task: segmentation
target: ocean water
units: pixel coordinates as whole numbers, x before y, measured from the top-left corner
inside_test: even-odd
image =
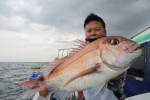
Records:
[[[22,97],[28,90],[28,88],[26,87],[21,85],[21,82],[28,80],[28,78],[33,74],[31,73],[38,72],[43,72],[43,67],[47,65],[49,63],[47,62],[0,62],[0,100],[23,100]],[[39,69],[31,69],[36,67],[40,67],[40,71]],[[32,97],[28,99],[25,100],[32,100],[33,97]]]

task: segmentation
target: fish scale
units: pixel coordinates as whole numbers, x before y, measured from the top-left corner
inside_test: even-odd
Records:
[[[95,50],[95,52],[87,52],[89,53],[80,57],[82,58],[79,58],[74,62],[69,65],[63,69],[54,74],[54,76],[52,74],[49,78],[49,81],[46,83],[49,83],[49,85],[54,82],[52,81],[55,80],[59,80],[60,76],[62,81],[63,80],[63,81],[64,82],[60,81],[61,82],[60,86],[59,85],[55,87],[61,87],[59,88],[65,89],[66,87],[68,91],[68,88],[70,89],[71,88],[66,86],[65,88],[62,84],[65,84],[70,78],[79,73],[91,67],[95,66],[96,63],[101,63],[97,61],[100,61],[100,59],[98,55],[99,54],[98,50]],[[78,80],[77,82],[75,81],[76,82],[75,85],[76,83],[75,88],[79,87],[78,86],[77,83],[79,84]],[[90,59],[87,57],[91,57]],[[82,77],[81,80],[83,79]],[[52,78],[54,77],[54,79]],[[72,87],[74,87],[73,85]],[[85,82],[84,83],[85,85]]]

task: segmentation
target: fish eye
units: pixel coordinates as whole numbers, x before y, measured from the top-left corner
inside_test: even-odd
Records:
[[[113,45],[117,45],[121,42],[117,39],[113,39],[112,41],[111,39],[111,44]]]

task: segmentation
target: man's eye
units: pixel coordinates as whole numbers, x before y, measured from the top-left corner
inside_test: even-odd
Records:
[[[95,31],[99,31],[101,29],[97,28],[96,27]]]
[[[87,30],[88,33],[92,31],[91,30]]]

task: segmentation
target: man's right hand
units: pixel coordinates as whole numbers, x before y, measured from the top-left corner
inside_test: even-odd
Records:
[[[39,92],[40,96],[46,98],[49,92],[50,91],[46,90],[46,86],[44,85],[39,88]],[[39,76],[38,77],[36,80],[39,81],[43,81],[44,77],[43,75]]]

